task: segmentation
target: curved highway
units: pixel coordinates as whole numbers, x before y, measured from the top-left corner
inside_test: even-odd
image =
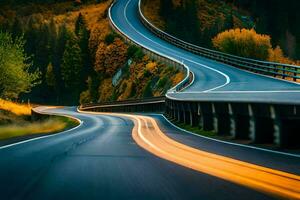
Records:
[[[193,84],[182,92],[178,93],[168,93],[168,97],[184,100],[205,100],[206,98],[220,100],[229,98],[234,101],[249,101],[281,102],[285,103],[292,102],[299,104],[300,102],[300,88],[299,84],[294,83],[268,77],[256,74],[242,70],[217,62],[198,56],[175,46],[157,37],[144,26],[139,19],[138,8],[138,4],[139,0],[117,0],[111,9],[110,13],[111,19],[115,26],[125,35],[135,42],[148,49],[164,56],[170,57],[186,64],[195,75],[195,80]],[[285,95],[281,95],[283,91]]]
[[[102,115],[83,113],[78,113],[75,108],[50,109],[46,112],[74,116],[82,121],[80,126],[69,131],[9,146],[0,146],[0,199],[241,199],[273,199],[273,197],[249,188],[232,183],[224,177],[206,172],[198,172],[174,163],[155,156],[137,145],[136,140],[131,135],[136,129],[129,116]],[[281,177],[275,177],[276,183],[281,184],[279,189],[285,190],[289,187],[296,187],[292,190],[298,191],[297,187],[300,173],[300,158],[221,143],[184,133],[175,128],[160,115],[153,115],[155,121],[140,125],[155,133],[152,128],[157,123],[166,136],[172,140],[189,145],[195,149],[202,149],[213,155],[220,155],[231,159],[230,163],[243,162],[247,166],[252,163],[245,174],[250,174],[252,169],[258,168],[260,173],[262,166],[275,170],[267,176],[277,174]],[[202,166],[214,166],[214,162],[220,166],[219,159],[201,153]],[[255,176],[251,176],[250,180],[256,181],[260,179]],[[287,177],[291,182],[282,185]],[[147,138],[151,136],[142,130]],[[236,168],[243,174],[243,170],[239,170],[240,164]],[[214,161],[210,159],[218,159]]]
[[[300,156],[228,143],[193,135],[175,127],[161,115],[148,115],[101,114],[82,112],[77,112],[76,108],[46,109],[47,113],[68,115],[79,119],[82,123],[77,127],[58,134],[44,136],[6,145],[0,147],[0,199],[18,199],[151,199],[243,199],[256,200],[283,198],[300,199]],[[239,100],[249,98],[264,101],[278,100],[287,102],[288,98],[293,98],[295,102],[300,102],[298,85],[254,74],[244,71],[197,56],[171,45],[150,33],[140,22],[137,15],[137,6],[138,0],[117,0],[110,13],[113,21],[120,30],[134,41],[143,45],[152,50],[184,62],[195,74],[195,83],[183,92],[169,94],[171,98],[190,99],[203,97],[207,99],[226,98]],[[283,90],[285,95],[279,94]]]

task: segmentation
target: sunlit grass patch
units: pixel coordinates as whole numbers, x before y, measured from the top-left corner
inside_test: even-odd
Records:
[[[31,123],[29,122],[22,124],[11,124],[3,126],[0,127],[0,140],[2,139],[6,139],[21,136],[31,135],[38,134],[43,134],[54,133],[62,131],[68,128],[74,127],[79,124],[78,123],[78,122],[72,119],[70,119],[66,117],[52,117],[48,119],[48,120],[35,122]]]
[[[19,116],[22,115],[31,115],[31,106],[27,104],[13,103],[15,102],[8,101],[1,99],[0,100],[0,110],[4,110],[12,113]]]

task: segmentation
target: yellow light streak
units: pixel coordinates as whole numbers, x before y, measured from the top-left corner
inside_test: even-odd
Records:
[[[135,125],[132,132],[133,139],[135,140],[138,145],[157,156],[197,171],[204,173],[238,184],[281,198],[294,199],[300,199],[300,176],[252,164],[245,162],[196,149],[178,142],[165,135],[160,129],[157,123],[153,118],[145,116],[123,114],[107,113],[100,113],[102,114],[114,116],[121,116],[129,118],[133,120]]]

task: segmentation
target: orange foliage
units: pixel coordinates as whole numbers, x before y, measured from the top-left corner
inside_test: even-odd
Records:
[[[81,7],[81,9],[76,11],[68,12],[68,14],[64,14],[58,15],[54,17],[54,21],[58,24],[62,24],[65,23],[70,30],[73,30],[75,26],[74,25],[79,13],[81,13],[86,20],[89,29],[93,29],[94,26],[98,24],[103,24],[101,23],[103,22],[99,23],[101,19],[104,19],[104,15],[110,4],[110,1],[105,1],[105,2],[97,4],[88,5],[88,6]]]
[[[125,43],[119,38],[116,38],[114,42],[108,46],[103,43],[100,44],[96,53],[95,64],[94,68],[96,72],[101,72],[107,75],[111,75],[115,73],[118,68],[125,64],[127,57],[127,47]]]
[[[277,46],[275,49],[269,49],[269,54],[268,61],[281,63],[288,64],[298,64],[287,57],[285,56],[284,55],[284,54],[281,48],[279,47],[281,46]]]
[[[182,72],[181,72],[177,73],[177,74],[173,76],[171,80],[172,80],[172,84],[175,85],[182,81],[184,78],[184,73]]]
[[[219,50],[223,52],[239,56],[265,60],[268,58],[269,53],[269,49],[272,48],[270,36],[267,35],[257,34],[254,29],[249,30],[247,29],[230,29],[232,30],[225,31],[219,34],[214,38],[212,39],[214,47]]]
[[[103,41],[104,41],[105,36],[109,34],[110,30],[109,23],[107,20],[102,20],[98,23],[93,25],[91,28],[90,36],[89,41],[89,47],[93,56],[94,57],[98,48],[98,45]]]
[[[102,102],[104,102],[109,101],[112,95],[113,88],[112,83],[112,79],[110,78],[106,79],[104,79],[100,85],[98,90],[100,95],[99,97],[99,101]]]

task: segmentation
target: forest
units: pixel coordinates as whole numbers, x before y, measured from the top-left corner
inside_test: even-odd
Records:
[[[257,33],[269,35],[271,38],[271,43],[274,49],[278,46],[282,49],[284,54],[290,58],[296,60],[300,60],[300,28],[297,24],[300,19],[300,13],[296,10],[300,7],[300,2],[296,0],[289,0],[285,1],[275,0],[271,2],[267,0],[223,0],[219,1],[199,0],[144,0],[143,10],[145,14],[155,25],[176,36],[187,41],[204,47],[213,48],[212,38],[216,37],[220,33],[226,30],[239,28],[254,29]]]
[[[0,31],[7,39],[12,46],[17,46],[16,50],[23,56],[20,62],[24,64],[24,70],[29,73],[24,75],[22,80],[27,80],[27,87],[13,93],[0,92],[0,98],[28,101],[46,104],[75,105],[81,103],[121,100],[131,98],[139,98],[163,95],[170,87],[182,79],[183,73],[170,66],[165,66],[152,60],[137,47],[126,44],[120,36],[111,30],[106,14],[111,1],[107,0],[95,1],[91,0],[81,1],[58,1],[52,0],[44,1],[32,0],[28,1],[20,0],[3,1],[0,10]],[[11,85],[6,91],[11,91],[21,84],[21,79],[15,78],[12,84],[5,83],[1,85]],[[121,76],[113,85],[113,80],[119,72]],[[14,77],[18,77],[16,73],[9,73]],[[2,66],[10,66],[8,61]]]

